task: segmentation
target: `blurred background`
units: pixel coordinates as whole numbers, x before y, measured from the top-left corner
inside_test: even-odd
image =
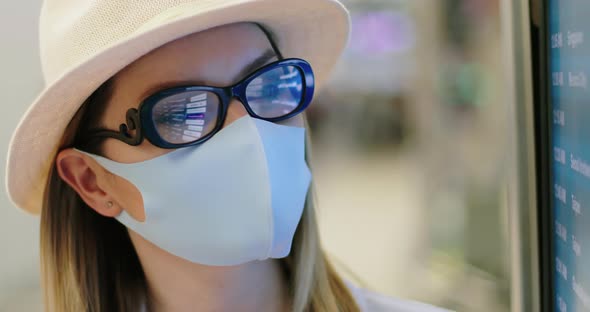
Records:
[[[505,211],[508,137],[506,94],[504,90],[499,0],[343,0],[352,13],[353,31],[349,46],[330,83],[318,96],[308,112],[314,143],[312,153],[319,205],[320,227],[325,247],[341,271],[364,286],[392,296],[423,301],[458,311],[508,311],[510,306],[507,223]],[[0,18],[5,27],[0,27],[2,47],[0,86],[3,102],[0,106],[0,158],[4,164],[11,133],[26,108],[43,87],[38,50],[37,29],[41,0],[20,2],[0,1]],[[1,190],[0,200],[0,311],[42,311],[38,264],[38,220],[15,209]],[[0,166],[0,175],[4,176],[4,166]]]

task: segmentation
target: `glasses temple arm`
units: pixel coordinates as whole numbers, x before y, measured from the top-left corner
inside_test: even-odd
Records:
[[[132,108],[127,111],[126,116],[126,123],[119,125],[119,131],[115,131],[107,129],[95,129],[89,131],[89,139],[98,138],[113,138],[121,141],[129,145],[136,146],[141,144],[143,140],[143,134],[140,122],[138,109]],[[135,130],[134,135],[129,134],[131,130]]]

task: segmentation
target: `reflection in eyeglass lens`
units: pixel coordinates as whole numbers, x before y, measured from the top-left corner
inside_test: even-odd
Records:
[[[303,84],[301,72],[296,67],[290,66],[285,66],[277,68],[264,73],[250,82],[246,89],[246,96],[248,103],[254,112],[259,116],[263,118],[275,118],[284,116],[292,112],[298,107],[302,100],[302,94]]]
[[[162,100],[153,107],[152,118],[156,129],[160,137],[169,143],[174,144],[180,144],[193,142],[203,137],[212,131],[216,123],[219,105],[219,98],[214,94],[209,92],[197,91],[191,91],[173,95]]]

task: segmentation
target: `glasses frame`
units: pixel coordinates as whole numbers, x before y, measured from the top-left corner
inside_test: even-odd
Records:
[[[271,122],[279,122],[293,117],[304,111],[308,107],[312,100],[315,88],[315,78],[311,66],[307,61],[295,58],[279,60],[259,68],[232,86],[222,87],[217,87],[201,85],[175,87],[159,91],[151,95],[141,102],[138,108],[131,108],[126,111],[126,123],[120,125],[119,131],[104,129],[97,129],[90,131],[90,138],[113,138],[121,141],[129,145],[136,146],[141,144],[144,138],[157,147],[168,149],[174,149],[201,144],[209,139],[222,129],[231,102],[235,97],[240,101],[250,116]],[[192,142],[177,144],[168,142],[159,135],[152,120],[152,109],[161,100],[167,97],[184,92],[191,92],[194,91],[201,91],[213,93],[219,97],[220,105],[215,128],[207,135]],[[301,72],[302,82],[302,95],[300,103],[293,111],[283,116],[271,118],[265,118],[257,115],[247,102],[246,91],[249,83],[261,75],[275,69],[288,66],[294,67]],[[135,130],[134,135],[130,134],[131,130]]]

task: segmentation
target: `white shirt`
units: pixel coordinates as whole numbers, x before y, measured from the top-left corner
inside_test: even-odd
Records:
[[[448,312],[448,310],[439,308],[426,304],[412,301],[396,299],[378,294],[355,286],[350,283],[347,283],[348,287],[350,288],[351,292],[359,307],[361,312]]]

